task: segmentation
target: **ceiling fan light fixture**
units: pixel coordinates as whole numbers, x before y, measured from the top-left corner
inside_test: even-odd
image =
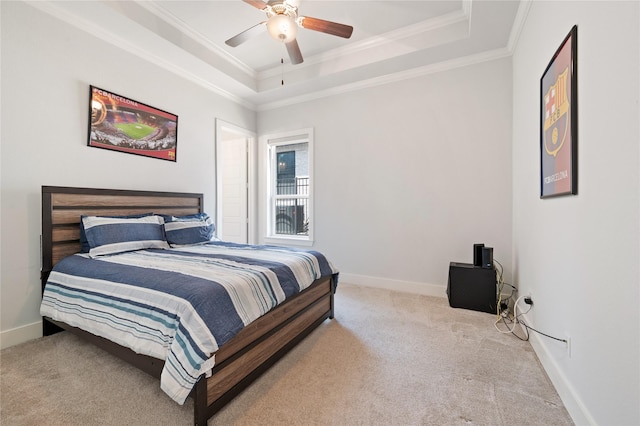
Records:
[[[242,0],[247,4],[264,12],[267,18],[266,25],[263,21],[225,41],[228,46],[235,47],[266,29],[272,38],[283,43],[293,66],[303,62],[303,57],[296,39],[298,27],[344,38],[350,38],[354,28],[351,26],[316,18],[298,15],[298,0]]]
[[[277,14],[270,17],[267,22],[267,29],[270,35],[275,39],[282,42],[287,43],[295,39],[297,34],[298,27],[296,21],[292,18],[283,14]]]

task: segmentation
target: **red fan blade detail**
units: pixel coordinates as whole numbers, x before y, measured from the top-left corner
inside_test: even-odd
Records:
[[[304,28],[329,34],[344,38],[350,38],[353,31],[353,27],[346,25],[324,20],[316,18],[306,17],[302,16],[301,22],[301,26]]]
[[[267,5],[268,4],[261,0],[242,0],[246,3],[258,9],[263,10]]]

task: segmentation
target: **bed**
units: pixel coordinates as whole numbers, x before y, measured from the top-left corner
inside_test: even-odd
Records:
[[[226,333],[210,332],[215,339],[211,346],[201,345],[198,321],[206,316],[193,302],[188,308],[197,311],[195,323],[179,326],[181,345],[175,354],[172,347],[166,360],[155,351],[143,351],[135,344],[129,345],[130,336],[121,341],[80,322],[76,322],[48,307],[43,318],[43,334],[47,335],[66,330],[84,338],[159,379],[164,391],[181,404],[180,398],[170,394],[164,386],[168,378],[182,374],[174,365],[188,364],[185,359],[195,363],[193,354],[202,352],[207,354],[195,368],[194,383],[180,384],[194,401],[194,425],[205,425],[212,416],[324,321],[334,317],[334,295],[337,283],[337,272],[323,263],[320,269],[308,272],[308,284],[284,284],[273,292],[276,296],[261,296],[258,306],[266,300],[276,299],[249,316],[248,325],[237,328],[237,322],[220,325]],[[284,251],[284,256],[300,258],[307,263],[318,263],[315,253],[300,250],[238,245],[221,242],[193,246],[149,247],[110,256],[82,254],[80,226],[83,216],[100,217],[125,216],[135,218],[130,222],[146,222],[150,212],[167,217],[189,217],[203,214],[203,195],[193,193],[158,192],[42,186],[42,270],[43,308],[55,288],[66,290],[75,281],[84,283],[88,279],[104,281],[100,289],[110,298],[123,281],[119,277],[131,270],[133,275],[149,279],[150,273],[136,274],[145,258],[156,265],[159,255],[165,267],[152,282],[183,282],[176,280],[186,274],[175,265],[187,264],[189,274],[196,274],[199,280],[210,279],[201,272],[193,272],[192,257],[201,257],[211,264],[224,263],[225,270],[237,268],[235,260],[247,252],[255,252],[260,260],[247,261],[249,268],[262,270],[263,263]],[[124,295],[119,293],[114,296],[131,306],[139,300],[148,300],[147,296]],[[260,280],[278,275],[277,281],[287,282],[282,271],[260,272]],[[75,264],[92,276],[77,277],[66,272]],[[261,287],[276,288],[270,280]],[[224,311],[221,301],[214,310]],[[186,349],[183,341],[195,342]],[[155,306],[150,309],[155,313],[163,311]],[[243,268],[238,274],[248,274]],[[99,271],[105,271],[109,281]],[[169,380],[168,390],[174,388]],[[296,278],[303,272],[295,271]]]

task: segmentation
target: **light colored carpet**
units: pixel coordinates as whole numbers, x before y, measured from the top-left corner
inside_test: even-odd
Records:
[[[449,307],[446,299],[419,296],[341,284],[336,295],[336,319],[325,322],[284,358],[209,421],[209,425],[565,425],[573,423],[529,344],[512,336],[498,333],[493,327],[494,315]],[[188,425],[192,423],[192,403],[190,399],[182,406],[177,405],[161,391],[157,380],[67,333],[60,333],[0,351],[0,424],[6,425]]]

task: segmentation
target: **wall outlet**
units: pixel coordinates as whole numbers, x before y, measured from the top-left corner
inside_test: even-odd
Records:
[[[570,359],[572,358],[572,344],[570,335],[566,334],[565,333],[565,337],[566,343],[565,341],[566,348],[566,352],[569,360]]]

